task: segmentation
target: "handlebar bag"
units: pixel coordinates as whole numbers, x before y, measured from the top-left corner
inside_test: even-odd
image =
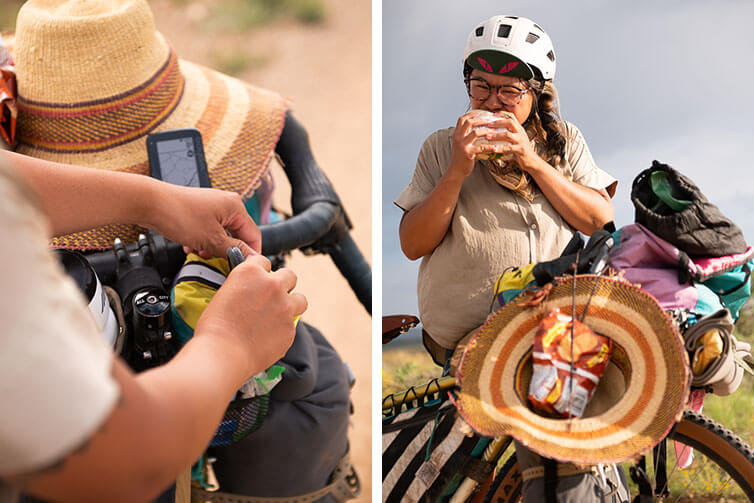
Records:
[[[209,455],[216,459],[213,468],[222,492],[259,497],[301,495],[324,487],[340,459],[348,449],[347,433],[350,413],[350,390],[349,379],[342,361],[323,335],[303,321],[298,321],[293,344],[282,358],[266,372],[256,376],[241,388],[229,406],[208,450]],[[216,258],[205,260],[191,253],[175,279],[171,297],[174,330],[179,341],[184,344],[190,339],[200,315],[224,280],[230,269],[225,259]]]

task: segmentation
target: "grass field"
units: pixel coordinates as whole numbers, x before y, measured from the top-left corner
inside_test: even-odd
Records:
[[[383,395],[400,391],[413,385],[425,382],[440,374],[441,369],[434,364],[420,344],[404,345],[391,349],[389,345],[385,346],[382,355],[382,383]],[[742,385],[734,394],[723,398],[708,393],[705,399],[703,413],[714,419],[740,436],[748,445],[754,445],[754,376],[745,373]],[[682,485],[684,497],[680,499],[671,499],[671,501],[748,501],[743,495],[728,492],[728,488],[720,489],[724,483],[715,469],[708,466],[702,467],[694,465],[689,469],[675,474],[672,478],[671,491],[681,491],[675,485]],[[736,325],[736,338],[754,344],[754,300],[750,299],[741,311],[740,318]],[[672,459],[672,447],[669,446],[669,455]]]

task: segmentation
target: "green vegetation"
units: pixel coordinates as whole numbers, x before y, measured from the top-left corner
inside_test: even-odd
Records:
[[[422,346],[405,346],[398,349],[383,352],[382,359],[382,389],[384,395],[404,390],[413,385],[427,382],[441,374],[442,369],[434,363]]]
[[[206,27],[214,31],[244,31],[268,23],[277,18],[291,17],[299,22],[314,24],[323,22],[326,16],[325,6],[322,0],[226,0],[212,5],[209,17],[206,22]]]
[[[266,57],[253,55],[245,52],[236,51],[224,53],[216,53],[213,58],[215,68],[221,72],[233,76],[238,76],[242,74],[247,70],[263,66],[267,61]]]

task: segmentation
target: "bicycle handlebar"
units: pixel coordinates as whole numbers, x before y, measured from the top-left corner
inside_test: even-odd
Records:
[[[303,212],[280,222],[259,226],[262,233],[262,255],[273,255],[295,249],[312,245],[326,235],[335,223],[342,209],[334,204],[322,201],[314,203]]]
[[[283,221],[259,226],[262,236],[262,254],[270,256],[297,249],[329,254],[335,264],[367,311],[371,314],[371,270],[357,246],[348,233],[351,223],[329,181],[316,164],[310,149],[306,130],[291,116],[287,114],[284,128],[276,148],[292,189],[291,201],[294,215]],[[167,240],[158,234],[150,232],[149,237],[127,246],[117,245],[110,250],[87,254],[86,258],[95,270],[102,283],[109,284],[116,280],[118,264],[123,262],[125,254],[133,257],[141,255],[140,261],[152,266],[158,271],[166,286],[179,270],[185,258],[181,245]]]

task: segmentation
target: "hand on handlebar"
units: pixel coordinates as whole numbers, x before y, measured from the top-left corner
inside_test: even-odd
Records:
[[[204,258],[215,256],[224,257],[229,247],[237,246],[245,256],[259,253],[261,249],[261,234],[259,229],[249,216],[239,195],[235,193],[212,189],[201,189],[184,187],[160,183],[160,207],[150,212],[153,216],[154,220],[145,224],[173,241],[183,244],[186,253],[193,252]]]
[[[223,285],[211,301],[199,319],[195,332],[195,337],[219,337],[228,342],[246,360],[247,378],[265,369],[283,356],[292,343],[295,332],[294,319],[307,309],[307,300],[303,295],[292,291],[297,281],[296,275],[289,269],[285,268],[272,272],[270,263],[263,255],[248,256],[245,261],[233,269]]]

